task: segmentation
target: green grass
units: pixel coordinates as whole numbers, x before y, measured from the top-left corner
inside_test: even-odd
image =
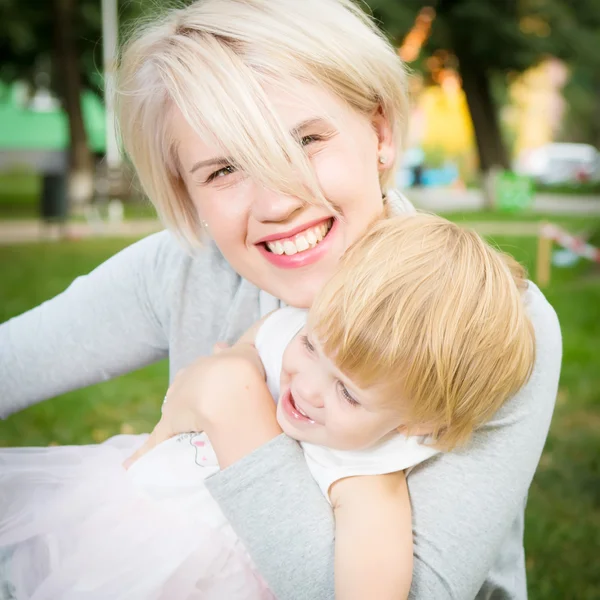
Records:
[[[23,196],[2,196],[0,193],[0,220],[16,221],[17,220],[35,220],[40,218],[40,204],[39,195]],[[156,211],[149,201],[139,201],[128,201],[124,203],[124,215],[125,219],[150,219],[157,218]],[[79,215],[75,216],[70,216],[69,219],[75,221],[80,221],[85,217]],[[105,218],[107,214],[106,207],[101,207],[101,213]]]
[[[496,211],[490,212],[481,212],[470,211],[466,212],[454,212],[444,213],[443,216],[458,223],[467,225],[471,222],[488,222],[492,221],[501,223],[522,222],[534,222],[547,221],[563,227],[573,232],[592,229],[596,227],[600,226],[600,217],[596,216],[592,217],[584,215],[556,215],[540,213],[527,212],[523,212],[515,214]]]
[[[18,219],[37,218],[39,210],[38,208],[41,189],[41,178],[27,171],[15,171],[0,174],[0,218],[5,219]]]
[[[168,365],[164,362],[81,391],[77,390],[29,408],[0,423],[0,446],[61,444],[98,442],[121,431],[136,432],[149,431],[157,421],[161,402],[167,387]],[[0,247],[0,322],[31,308],[64,290],[77,275],[86,273],[132,241],[99,239],[82,242],[67,242],[7,247]]]
[[[0,220],[15,220],[38,219],[40,211],[40,196],[42,188],[42,181],[40,176],[26,171],[15,171],[6,173],[0,173]],[[156,218],[156,213],[150,202],[139,199],[127,200],[124,205],[124,216],[128,219],[135,219]],[[83,217],[70,217],[74,219],[80,219]]]
[[[568,196],[600,196],[600,182],[596,181],[595,182],[573,183],[569,183],[550,185],[546,185],[540,184],[536,185],[536,192],[547,194],[558,194]]]
[[[559,315],[564,337],[564,358],[559,397],[549,439],[530,492],[526,528],[527,565],[531,600],[600,599],[600,570],[597,566],[597,554],[600,545],[600,350],[600,268],[581,261],[574,269],[553,269],[552,282],[546,293]],[[0,423],[0,445],[36,445],[99,442],[120,431],[147,432],[156,421],[167,382],[167,365],[163,363],[87,389],[76,391],[29,408]],[[130,242],[123,240],[90,240],[14,247],[0,247],[0,322],[25,310],[62,291],[77,275],[87,272]],[[532,269],[535,262],[536,244],[534,238],[498,237],[493,241]],[[589,225],[585,219],[560,219],[565,226]],[[469,217],[454,215],[457,220],[488,220],[488,214]]]

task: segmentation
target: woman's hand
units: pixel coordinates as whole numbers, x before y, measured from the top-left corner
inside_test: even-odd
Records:
[[[175,435],[186,432],[206,432],[212,444],[221,468],[230,465],[281,433],[281,429],[276,420],[276,405],[267,387],[262,363],[254,346],[247,342],[241,341],[230,348],[218,345],[213,356],[200,358],[178,373],[167,393],[160,420],[142,447],[124,463],[126,468],[157,445]]]

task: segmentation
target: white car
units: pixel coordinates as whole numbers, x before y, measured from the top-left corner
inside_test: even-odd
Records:
[[[530,176],[540,183],[548,185],[575,182],[600,181],[600,154],[596,148],[587,144],[563,143],[551,143],[540,147],[522,152],[515,162],[514,169],[517,173]]]

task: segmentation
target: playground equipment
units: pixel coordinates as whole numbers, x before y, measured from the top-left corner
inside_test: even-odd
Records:
[[[573,235],[557,225],[547,222],[524,221],[520,222],[506,221],[483,221],[479,222],[464,223],[466,226],[476,231],[481,235],[493,238],[497,236],[524,237],[532,237],[537,238],[537,251],[535,273],[532,277],[541,289],[550,284],[553,245],[556,244],[578,256],[600,263],[600,249],[594,247],[581,237]]]
[[[546,287],[550,282],[551,270],[552,248],[553,244],[555,243],[564,248],[579,256],[594,262],[600,263],[600,250],[588,243],[582,238],[571,234],[559,227],[551,223],[544,222],[539,225],[537,259],[536,276],[537,282],[540,287]]]

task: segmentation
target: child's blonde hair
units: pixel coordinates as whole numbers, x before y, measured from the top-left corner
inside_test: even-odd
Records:
[[[474,429],[489,420],[502,404],[525,384],[533,368],[535,350],[534,331],[527,314],[522,293],[526,286],[524,269],[512,258],[490,247],[475,233],[437,216],[418,214],[379,221],[344,256],[339,270],[318,296],[310,312],[309,322],[324,351],[342,371],[362,388],[376,386],[388,400],[402,402],[407,411],[407,431],[424,428],[431,433],[435,446],[448,450],[467,441]]]
[[[200,230],[198,216],[180,176],[170,119],[173,109],[179,110],[194,131],[203,139],[215,140],[242,170],[266,186],[299,197],[308,202],[325,202],[308,160],[298,143],[280,121],[264,90],[265,83],[291,90],[297,81],[312,84],[333,94],[361,113],[370,115],[380,108],[390,122],[395,142],[399,146],[404,142],[408,113],[408,102],[405,69],[394,50],[370,19],[350,0],[199,0],[186,8],[170,10],[161,18],[140,29],[124,48],[120,64],[117,100],[120,128],[124,146],[134,165],[143,188],[155,205],[164,223],[192,245],[198,243]],[[386,192],[393,183],[397,166],[390,161],[381,177],[382,191]]]

